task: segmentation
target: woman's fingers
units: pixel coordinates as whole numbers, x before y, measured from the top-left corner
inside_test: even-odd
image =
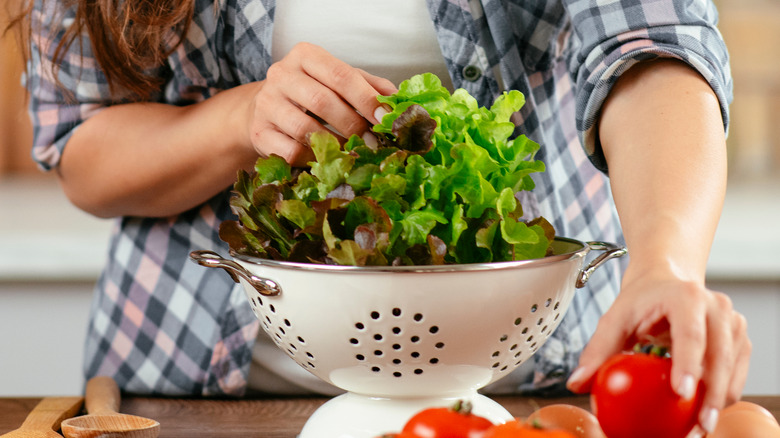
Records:
[[[299,107],[323,120],[334,129],[346,137],[356,134],[360,135],[371,127],[363,116],[357,112],[356,108],[343,99],[339,92],[322,84],[317,79],[295,70],[289,71],[281,64],[276,66],[273,70],[269,70],[269,79],[284,83],[285,97]],[[376,98],[377,94],[374,92],[368,96],[378,105]],[[362,77],[355,71],[356,76],[362,81]]]
[[[333,57],[323,49],[314,45],[303,43],[296,46],[291,54],[292,58],[299,61],[304,72],[338,94],[342,99],[373,124],[379,123],[372,117],[379,104],[375,97],[381,93],[371,85],[361,71]],[[334,123],[326,117],[322,117],[330,123]],[[350,132],[349,134],[360,134],[357,132]],[[314,111],[311,107],[306,109]]]
[[[735,343],[732,327],[734,311],[730,300],[725,294],[713,293],[711,297],[708,310],[707,339],[707,347],[704,359],[704,371],[702,378],[705,390],[698,422],[706,432],[712,432],[716,424],[719,410],[724,407],[730,381],[732,377],[736,358],[733,347]]]
[[[295,140],[276,129],[268,129],[261,132],[263,140],[264,147],[262,152],[264,156],[278,155],[293,166],[298,167],[304,167],[309,165],[307,164],[315,159],[314,154],[311,148]]]
[[[387,96],[395,93],[399,90],[392,82],[387,79],[377,76],[368,73],[361,69],[358,69],[365,79],[379,94]],[[376,120],[376,123],[380,122],[380,120]]]
[[[748,376],[749,366],[749,362],[752,351],[752,344],[748,336],[747,328],[748,326],[746,318],[740,313],[734,312],[732,326],[734,330],[733,338],[738,341],[735,345],[735,351],[737,354],[737,360],[734,367],[727,394],[726,405],[727,406],[737,401],[741,398],[743,389]]]
[[[576,393],[585,393],[590,391],[593,379],[599,367],[610,357],[623,351],[627,340],[634,330],[630,323],[630,313],[620,312],[620,302],[616,301],[614,306],[619,306],[605,313],[599,321],[596,330],[580,356],[578,368],[573,372],[567,382],[567,388]]]
[[[698,383],[702,376],[704,360],[710,337],[708,333],[708,305],[710,293],[697,284],[685,283],[674,292],[678,299],[669,308],[668,338],[671,345],[670,351],[673,358],[673,364],[671,382],[673,388],[677,394],[686,399],[692,398],[695,394]]]
[[[266,78],[255,95],[250,112],[250,137],[252,145],[262,155],[276,153],[296,165],[304,165],[313,158],[308,141],[313,132],[329,130],[343,139],[355,134],[365,137],[372,124],[377,123],[375,114],[380,105],[376,97],[381,93],[392,93],[396,91],[395,86],[388,81],[352,67],[328,54],[325,50],[314,45],[302,43],[294,47],[287,56],[270,67]]]

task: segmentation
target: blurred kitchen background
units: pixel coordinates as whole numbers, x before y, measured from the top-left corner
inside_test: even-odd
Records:
[[[80,365],[92,286],[102,264],[111,221],[96,219],[72,207],[59,189],[55,176],[39,172],[29,157],[31,138],[20,79],[19,52],[13,41],[7,37],[0,40],[0,397],[80,394],[82,383]],[[730,179],[725,207],[710,260],[707,279],[711,288],[728,293],[735,305],[748,319],[754,350],[745,394],[780,394],[780,55],[780,0],[718,0],[721,20],[720,28],[730,47],[735,90],[729,139]]]

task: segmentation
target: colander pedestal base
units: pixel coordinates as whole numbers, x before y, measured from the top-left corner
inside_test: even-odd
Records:
[[[411,416],[424,409],[431,407],[450,407],[458,400],[467,400],[473,404],[472,412],[487,418],[495,423],[501,423],[513,419],[512,415],[502,406],[486,396],[474,392],[460,396],[428,398],[386,398],[346,393],[331,399],[315,411],[305,424],[298,438],[374,438],[384,433],[399,432]]]

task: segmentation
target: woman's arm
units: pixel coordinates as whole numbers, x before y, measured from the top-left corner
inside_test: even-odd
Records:
[[[282,60],[271,67],[265,80],[224,91],[202,102],[184,107],[153,103],[133,103],[109,107],[84,122],[74,131],[65,148],[57,171],[65,193],[76,206],[99,217],[136,216],[160,217],[176,214],[197,206],[233,183],[238,169],[250,169],[259,155],[278,154],[299,167],[304,165],[314,157],[307,145],[308,134],[325,129],[318,119],[323,120],[345,135],[364,134],[376,120],[374,113],[378,106],[377,95],[393,93],[396,89],[389,81],[369,75],[334,58],[319,47],[301,44]]]
[[[700,422],[707,430],[713,427],[718,409],[739,397],[746,378],[750,349],[744,318],[732,309],[730,300],[725,295],[707,290],[705,286],[706,264],[723,203],[726,183],[726,145],[719,102],[708,83],[693,69],[676,60],[656,60],[637,64],[621,76],[604,105],[598,127],[600,139],[609,168],[612,188],[631,257],[618,298],[601,320],[591,341],[581,356],[580,366],[568,384],[573,391],[585,391],[594,372],[605,359],[638,340],[649,337],[671,340],[673,360],[672,385],[682,396],[691,396],[700,378],[707,387]]]
[[[85,211],[100,217],[127,216],[166,216],[181,212],[200,204],[226,188],[234,181],[238,169],[250,169],[257,157],[257,152],[248,145],[241,124],[247,111],[246,94],[253,92],[257,85],[253,84],[222,92],[200,103],[182,107],[156,103],[133,103],[109,107],[84,122],[76,129],[65,147],[57,172],[64,191],[73,204]]]

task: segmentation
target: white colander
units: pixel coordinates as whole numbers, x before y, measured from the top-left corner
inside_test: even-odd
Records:
[[[280,262],[234,254],[231,261],[209,251],[194,251],[190,257],[203,266],[224,268],[236,280],[241,282],[254,312],[272,340],[304,369],[347,392],[328,401],[308,420],[299,438],[373,438],[385,432],[400,430],[410,416],[424,407],[451,405],[456,398],[472,401],[474,412],[499,423],[512,417],[504,408],[476,391],[510,373],[539,349],[561,321],[573,297],[575,288],[583,286],[592,272],[605,261],[626,254],[626,249],[602,242],[585,243],[557,237],[553,255],[537,260],[480,264],[389,267],[357,267]],[[591,249],[605,251],[582,270],[585,257]]]

